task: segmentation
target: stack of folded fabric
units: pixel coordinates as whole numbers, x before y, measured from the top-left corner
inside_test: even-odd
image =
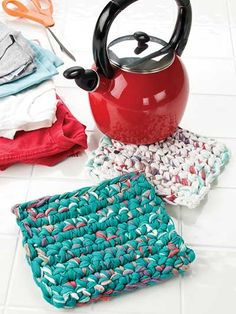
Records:
[[[82,150],[87,149],[87,141],[85,131],[85,127],[77,120],[73,116],[65,105],[57,95],[53,82],[51,78],[58,73],[57,68],[64,63],[51,52],[30,41],[23,37],[21,33],[11,29],[0,22],[0,170],[3,170],[14,164],[19,162],[35,164],[53,165],[72,155],[77,154]]]
[[[1,60],[0,65],[0,85],[14,81],[18,79],[26,76],[33,73],[37,68],[36,64],[34,62],[35,55],[34,51],[29,44],[25,38],[20,33],[15,31],[0,23],[0,56]]]
[[[48,80],[39,85],[29,89],[18,94],[6,97],[0,99],[0,136],[10,139],[14,139],[16,132],[21,130],[28,131],[35,130],[40,128],[49,127],[55,122],[56,118],[56,112],[57,106],[56,93],[53,82],[50,80]]]
[[[28,40],[22,36],[22,34],[10,28],[4,24],[0,22],[0,97],[6,97],[20,92],[30,87],[49,79],[58,73],[57,68],[64,63],[61,60],[51,52]]]

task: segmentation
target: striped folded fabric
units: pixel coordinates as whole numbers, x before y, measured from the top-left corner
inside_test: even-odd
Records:
[[[117,295],[124,292],[154,284],[184,272],[195,257],[194,252],[185,245],[183,239],[177,234],[173,222],[167,213],[163,201],[156,195],[154,187],[149,183],[144,175],[132,173],[102,183],[95,187],[86,187],[73,192],[43,198],[16,206],[12,209],[23,236],[23,243],[35,282],[41,288],[43,296],[48,302],[59,308],[64,307],[69,308]]]

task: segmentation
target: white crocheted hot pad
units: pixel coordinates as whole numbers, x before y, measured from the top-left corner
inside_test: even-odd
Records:
[[[151,145],[127,145],[107,137],[103,137],[97,150],[93,152],[93,156],[87,165],[91,174],[101,180],[112,178],[128,172],[139,171],[144,172],[148,178],[155,187],[158,195],[162,196],[166,202],[176,205],[182,205],[191,208],[198,206],[200,202],[206,195],[210,189],[210,185],[220,173],[221,170],[228,161],[230,155],[229,151],[225,145],[209,138],[200,136],[186,130],[180,128],[172,136],[165,140]]]

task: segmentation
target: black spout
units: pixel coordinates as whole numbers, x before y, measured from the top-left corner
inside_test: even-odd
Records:
[[[65,78],[70,79],[74,79],[76,83],[78,86],[86,91],[91,92],[95,90],[98,85],[99,78],[97,73],[93,70],[85,70],[84,68],[76,66],[77,67],[72,67],[66,70],[65,70],[63,74]]]

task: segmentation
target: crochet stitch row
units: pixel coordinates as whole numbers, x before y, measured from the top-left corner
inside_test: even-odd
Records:
[[[43,198],[15,206],[13,210],[23,236],[23,243],[28,261],[31,266],[34,279],[42,291],[44,298],[56,307],[72,307],[119,294],[136,288],[154,284],[171,277],[186,270],[195,257],[194,252],[185,245],[183,239],[177,234],[173,223],[166,211],[163,202],[155,193],[155,189],[147,180],[145,176],[133,173],[104,182],[95,187],[83,188],[73,192]]]
[[[155,187],[158,195],[162,196],[165,201],[174,205],[182,205],[191,208],[198,206],[200,202],[210,190],[211,183],[215,180],[228,161],[230,156],[229,152],[225,145],[216,141],[216,140],[200,136],[186,130],[180,128],[172,136],[163,141],[150,145],[127,145],[107,137],[103,137],[97,150],[93,152],[93,156],[87,165],[91,175],[101,180],[112,178],[127,173],[137,171],[145,173],[146,176]]]

